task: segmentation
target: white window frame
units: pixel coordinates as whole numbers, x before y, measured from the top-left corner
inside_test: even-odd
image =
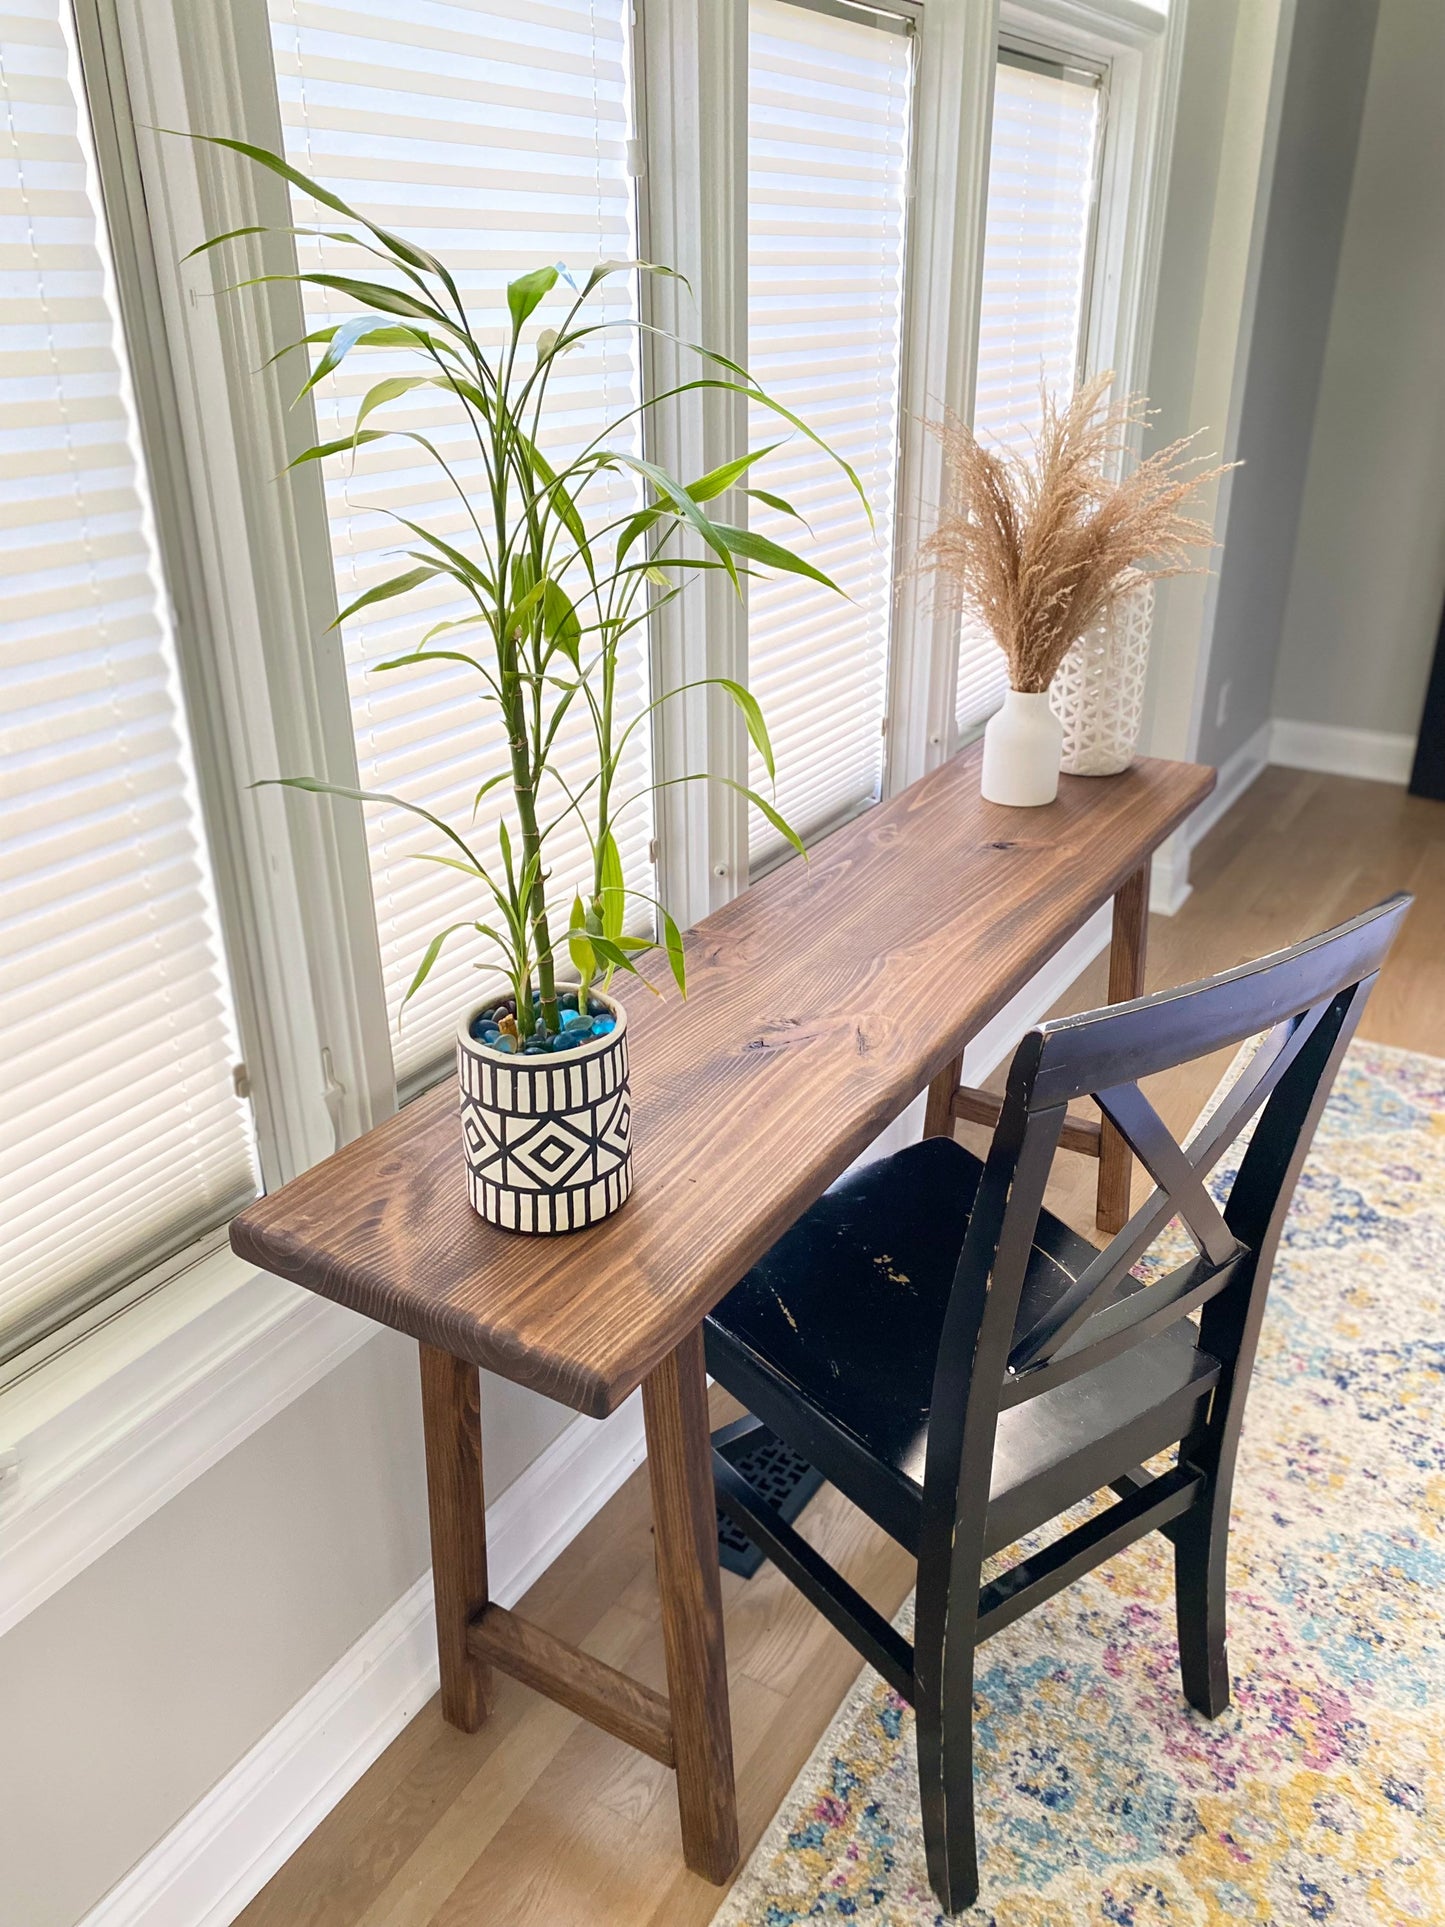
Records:
[[[892,24],[879,30],[906,33],[912,61],[909,142],[898,396],[899,408],[898,444],[895,454],[898,470],[891,541],[891,606],[882,721],[883,748],[877,797],[855,803],[823,827],[804,836],[807,844],[822,840],[889,795],[889,771],[895,722],[894,667],[900,633],[900,579],[911,555],[905,540],[905,450],[914,431],[908,411],[909,372],[912,355],[912,283],[920,160],[919,95],[922,63],[941,52],[938,32],[946,10],[934,0],[934,34],[924,49],[925,0],[868,0],[785,0],[786,3],[855,20],[874,12],[892,16]],[[744,85],[742,154],[743,232],[740,277],[742,288],[742,353],[737,358],[747,367],[747,199],[748,153],[746,74],[747,7],[743,7]],[[743,877],[750,885],[795,857],[786,844],[758,861],[747,860],[748,826],[745,807],[741,812],[745,858]],[[748,630],[744,621],[743,681],[748,681]],[[742,498],[742,514],[747,517],[747,501]]]
[[[1012,44],[1029,53],[1102,70],[1104,116],[1080,358],[1083,373],[1114,368],[1116,396],[1139,391],[1145,387],[1155,308],[1188,0],[1172,0],[1166,15],[1136,0],[998,0],[975,56],[987,65],[986,77],[974,74],[987,95],[980,196],[973,208],[976,273],[981,274],[993,84],[1000,46]],[[946,689],[938,692],[944,755],[960,747],[954,712],[958,639],[957,617],[949,613],[941,659],[946,659]],[[967,395],[957,412],[971,420],[974,382],[971,369]],[[982,724],[966,733],[969,741],[981,732]]]
[[[638,0],[634,27],[641,170],[639,228],[645,258],[674,267],[681,279],[644,276],[643,313],[646,321],[746,365],[746,224],[747,0]],[[727,901],[747,883],[748,843],[745,800],[725,783],[698,782],[663,788],[655,799],[659,895],[684,928]],[[676,687],[716,675],[747,682],[747,607],[721,574],[707,571],[652,620],[650,637],[654,688]],[[654,760],[658,777],[705,770],[736,783],[747,783],[747,738],[736,708],[720,689],[693,689],[654,711]],[[644,430],[649,455],[674,474],[701,475],[744,452],[747,406],[742,396],[707,388],[647,415]],[[645,392],[656,395],[705,371],[698,359],[653,336],[645,342]],[[720,518],[746,527],[746,495],[731,489],[717,503]]]
[[[998,31],[993,9],[970,0],[906,0],[897,8],[915,21],[914,161],[905,305],[897,561],[887,703],[884,794],[892,794],[944,758],[950,747],[954,627],[908,562],[932,523],[943,484],[938,448],[920,420],[945,405],[963,413],[971,406],[992,52]],[[677,266],[691,284],[692,298],[674,284],[653,284],[651,316],[746,362],[747,0],[637,0],[645,151],[643,230],[650,257]],[[686,785],[669,793],[658,814],[664,892],[693,919],[734,895],[747,881],[747,805],[721,786]],[[711,674],[747,681],[747,606],[713,576],[671,607],[653,637],[659,666],[686,680]],[[705,695],[680,700],[659,732],[659,759],[746,780],[746,737],[731,704]],[[739,397],[697,404],[689,420],[658,426],[657,458],[700,472],[744,450],[747,415]],[[657,375],[678,365],[670,356],[656,356]]]
[[[251,784],[277,773],[312,773],[353,785],[357,778],[340,641],[329,629],[337,609],[319,476],[286,477],[286,463],[314,439],[311,408],[290,406],[291,373],[268,363],[304,331],[299,291],[283,282],[226,296],[225,284],[289,265],[285,243],[254,236],[191,263],[183,257],[203,239],[231,227],[290,221],[285,185],[234,157],[158,129],[226,129],[270,147],[280,143],[280,123],[262,0],[76,0],[93,113],[114,155],[106,186],[111,227],[126,238],[121,282],[146,436],[164,465],[166,561],[182,595],[180,644],[241,1010],[243,1049],[256,1112],[264,1182],[273,1188],[388,1114],[394,1103],[390,1043],[375,950],[363,827],[358,816]]]
[[[265,1179],[280,1182],[388,1114],[396,1100],[363,828],[354,815],[249,786],[253,776],[302,769],[354,781],[355,758],[339,640],[317,646],[337,608],[319,477],[275,479],[309,436],[309,410],[289,408],[288,375],[258,382],[254,370],[302,330],[299,291],[283,284],[218,301],[212,255],[184,265],[185,250],[221,229],[288,219],[285,187],[238,160],[153,130],[189,126],[281,145],[265,0],[74,0],[137,394],[157,505]],[[1151,320],[1185,0],[1174,0],[1168,22],[1133,0],[1034,0],[1028,5],[918,0],[914,175],[907,276],[894,631],[890,658],[886,795],[940,763],[951,750],[957,626],[909,563],[943,495],[940,453],[922,418],[972,405],[992,82],[1000,26],[1057,45],[1062,32],[1114,63],[1116,153],[1128,156],[1127,211],[1090,305],[1093,352],[1138,386]],[[67,1330],[68,1343],[0,1394],[0,1632],[375,1334],[373,1324],[240,1262],[212,1239]],[[646,256],[679,267],[693,287],[647,278],[648,317],[741,360],[746,343],[747,0],[637,0],[640,214]],[[657,817],[661,890],[683,922],[695,921],[746,883],[746,805],[719,784],[687,784],[662,792]],[[656,619],[651,642],[658,686],[712,674],[746,679],[746,605],[710,574]],[[703,768],[745,781],[747,740],[732,705],[710,691],[665,705],[657,731],[658,775]],[[683,473],[702,473],[745,446],[743,399],[710,389],[653,424],[651,452]],[[679,358],[659,343],[646,358],[648,392],[677,377]],[[241,242],[229,263],[234,280],[263,266],[264,248]]]
[[[884,795],[896,794],[951,754],[958,637],[957,617],[912,560],[934,525],[946,492],[942,450],[927,425],[947,411],[966,417],[972,412],[983,257],[983,218],[997,25],[994,8],[964,0],[924,0],[919,26],[914,113],[914,174],[905,298],[902,434],[893,634],[890,657]]]
[[[274,1187],[389,1113],[394,1104],[390,1051],[361,826],[249,784],[256,775],[301,768],[355,781],[340,644],[314,649],[336,609],[324,519],[307,526],[305,495],[274,478],[311,437],[274,376],[260,406],[252,370],[302,331],[296,290],[279,286],[245,302],[212,299],[209,262],[185,265],[180,257],[207,234],[259,220],[286,221],[284,189],[267,205],[249,168],[154,130],[165,127],[228,128],[276,146],[280,134],[263,1],[253,19],[224,0],[72,0],[133,383],[151,478],[197,771],[265,1183]],[[376,1333],[374,1325],[234,1258],[218,1231],[113,1294],[10,1363],[0,1377],[0,1632],[6,1629]]]
[[[1166,16],[1134,0],[1001,0],[998,34],[1106,69],[1103,140],[1082,359],[1086,371],[1114,367],[1121,393],[1140,389],[1144,382],[1154,313],[1187,0],[1174,0]]]

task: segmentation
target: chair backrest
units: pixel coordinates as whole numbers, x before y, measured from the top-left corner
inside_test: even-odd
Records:
[[[925,1521],[955,1544],[982,1539],[988,1480],[964,1469],[990,1465],[999,1413],[1096,1367],[1198,1309],[1228,1302],[1228,1314],[1206,1311],[1200,1343],[1222,1362],[1221,1394],[1247,1376],[1278,1236],[1313,1132],[1367,996],[1411,899],[1403,892],[1326,933],[1213,978],[1040,1026],[1022,1039],[1013,1060],[1003,1109],[970,1219],[941,1338],[925,1478]],[[1155,1192],[1060,1298],[1029,1265],[1045,1188],[1069,1100],[1091,1094],[1155,1180]],[[1262,1038],[1242,1072],[1185,1146],[1178,1144],[1138,1086],[1141,1079],[1254,1037]],[[1165,1226],[1177,1215],[1195,1248],[1189,1260],[1141,1287],[1131,1270]],[[1221,1209],[1205,1186],[1208,1175],[1253,1120],[1254,1131]]]

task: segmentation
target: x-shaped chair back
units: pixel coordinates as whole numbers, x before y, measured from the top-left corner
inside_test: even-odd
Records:
[[[1320,937],[1205,981],[1039,1027],[1022,1040],[968,1227],[944,1323],[929,1421],[912,1672],[931,1875],[936,1892],[957,1907],[977,1891],[967,1722],[976,1645],[1133,1540],[1154,1529],[1175,1539],[1184,1688],[1193,1705],[1212,1715],[1229,1701],[1222,1617],[1229,1495],[1244,1405],[1275,1248],[1308,1144],[1374,979],[1411,899],[1402,893]],[[1161,1473],[1116,1468],[1107,1435],[1097,1439],[1096,1478],[1084,1463],[1078,1491],[1113,1488],[1117,1501],[983,1586],[990,1490],[1000,1416],[1144,1345],[1197,1310],[1202,1393],[1181,1422],[1176,1463]],[[1060,1294],[1057,1269],[1039,1262],[1034,1245],[1047,1180],[1069,1101],[1091,1094],[1131,1146],[1158,1187],[1118,1234]],[[1142,1079],[1257,1036],[1262,1040],[1221,1101],[1185,1145],[1178,1144],[1140,1088]],[[1162,1230],[1177,1217],[1195,1248],[1189,1260],[1144,1284],[1132,1270]],[[1253,1130],[1222,1208],[1206,1187],[1209,1175],[1250,1125]]]

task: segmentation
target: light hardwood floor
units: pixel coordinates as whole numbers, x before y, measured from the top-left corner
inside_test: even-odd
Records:
[[[721,1894],[682,1868],[671,1774],[513,1682],[501,1678],[494,1716],[475,1737],[446,1727],[433,1700],[240,1917],[242,1927],[703,1927]],[[1382,785],[1269,769],[1195,852],[1193,893],[1176,917],[1150,919],[1150,988],[1221,969],[1324,927],[1401,886],[1415,891],[1418,901],[1363,1021],[1364,1036],[1445,1056],[1445,808]],[[859,1670],[850,1648],[766,1565],[751,1583],[723,1576],[743,1854],[747,1855]],[[661,1690],[664,1683],[644,1467],[528,1594],[527,1615]],[[824,1491],[805,1514],[804,1531],[890,1617],[910,1586],[910,1561],[834,1492]],[[1223,1058],[1159,1079],[1150,1094],[1173,1129],[1185,1131],[1218,1079]],[[1061,1157],[1051,1202],[1082,1229],[1088,1226],[1093,1163]],[[1084,1009],[1104,994],[1103,960],[1075,983],[1060,1010]]]

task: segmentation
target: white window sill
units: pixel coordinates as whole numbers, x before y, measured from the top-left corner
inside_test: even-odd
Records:
[[[0,1395],[0,1635],[8,1630],[370,1338],[378,1327],[343,1308],[263,1273],[224,1250],[212,1253]]]

